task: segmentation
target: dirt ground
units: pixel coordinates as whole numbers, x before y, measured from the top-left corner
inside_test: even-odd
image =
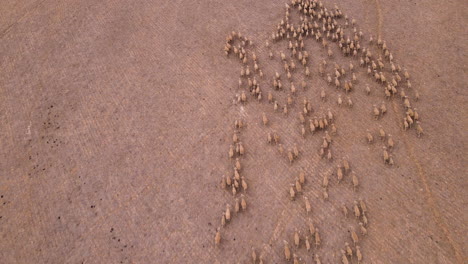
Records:
[[[468,206],[466,166],[467,132],[466,22],[467,6],[463,1],[413,1],[381,0],[336,1],[342,11],[355,20],[365,36],[381,34],[398,63],[410,71],[413,89],[406,92],[413,98],[417,88],[421,100],[412,103],[418,110],[424,135],[417,139],[415,129],[404,132],[401,127],[404,109],[399,98],[386,101],[388,113],[378,121],[372,119],[372,105],[385,101],[380,85],[368,78],[356,60],[340,55],[337,45],[332,44],[334,55],[327,67],[330,72],[334,61],[344,66],[353,60],[359,81],[351,95],[354,108],[336,107],[337,95],[344,93],[328,86],[317,72],[319,61],[327,56],[319,44],[310,38],[305,41],[310,57],[311,76],[306,91],[299,87],[304,75],[293,73],[298,93],[287,117],[277,112],[265,101],[275,70],[284,73],[278,54],[270,62],[265,42],[284,15],[285,1],[138,1],[3,0],[0,10],[0,263],[250,263],[251,248],[268,263],[284,263],[283,240],[288,241],[293,251],[306,263],[313,263],[315,253],[321,256],[322,263],[341,263],[340,251],[346,242],[352,244],[350,231],[357,230],[364,263],[467,263]],[[259,104],[249,95],[246,105],[234,104],[241,64],[236,58],[223,56],[224,39],[233,29],[254,40],[253,48],[266,77],[260,80],[264,98]],[[231,192],[219,189],[220,176],[232,174],[233,163],[227,158],[236,120],[240,118],[248,125],[238,134],[246,149],[241,172],[250,186],[244,196],[249,206],[246,211],[233,215],[231,222],[221,229],[222,240],[218,248],[214,247],[214,237],[226,204],[235,204]],[[335,113],[338,132],[332,141],[333,162],[322,160],[317,153],[324,134],[301,136],[297,115],[306,96],[315,110],[311,116],[325,114],[328,107]],[[293,234],[296,228],[304,239],[309,219],[319,228],[322,244],[308,253],[303,244],[297,251],[293,246]],[[368,209],[368,236],[362,237],[355,217],[344,218],[340,208],[344,203],[352,215],[353,200],[366,201]],[[292,165],[265,141],[267,132],[278,132],[287,151],[297,143],[301,156]],[[392,168],[382,162],[382,142],[376,138],[379,125],[392,135],[396,145],[392,152],[395,164]],[[343,157],[348,159],[360,185],[354,193],[349,175],[339,185],[333,173]],[[288,189],[302,169],[307,177],[303,193],[294,201],[288,200]],[[328,202],[323,200],[321,182],[326,174],[330,177]],[[305,194],[312,203],[312,214],[306,215],[302,198]],[[365,141],[366,128],[373,131],[376,142],[369,146]],[[280,105],[284,105],[287,92],[273,91]],[[286,50],[287,41],[272,44],[274,51]],[[260,124],[262,111],[271,119],[268,128]],[[322,103],[319,97],[322,88],[327,91],[327,100]],[[367,97],[363,91],[365,84],[371,85],[372,93]],[[324,5],[331,9],[335,2],[324,1]]]

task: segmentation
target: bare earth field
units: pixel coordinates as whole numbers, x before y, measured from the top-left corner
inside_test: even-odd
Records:
[[[320,43],[311,38],[303,40],[309,56],[310,77],[305,77],[303,67],[298,60],[292,78],[298,90],[286,116],[266,101],[270,90],[282,108],[290,88],[278,51],[283,51],[289,59],[288,41],[265,43],[285,14],[285,1],[139,1],[3,0],[0,6],[0,263],[251,263],[252,246],[265,263],[284,263],[284,240],[303,263],[313,263],[317,254],[323,263],[341,263],[345,241],[354,248],[350,233],[357,232],[364,263],[467,263],[468,240],[467,119],[467,4],[463,1],[416,1],[382,0],[336,1],[343,13],[356,20],[356,27],[364,33],[363,46],[368,46],[368,36],[381,36],[392,53],[394,61],[409,71],[412,88],[407,90],[403,75],[402,85],[419,115],[424,134],[418,139],[415,127],[407,131],[402,128],[405,109],[399,96],[385,100],[382,86],[369,77],[357,58],[343,57],[335,41],[329,43],[334,54],[330,59]],[[252,72],[251,51],[255,52],[265,78],[256,77],[264,94],[262,102],[257,102],[247,90],[247,78],[243,78],[243,88],[237,88],[242,63],[232,54],[227,58],[222,51],[230,31],[239,32],[253,40],[254,45],[246,47]],[[240,173],[249,185],[246,192],[239,190],[236,198],[244,197],[247,203],[246,212],[234,213],[234,198],[230,190],[221,190],[220,183],[223,175],[232,176],[234,163],[228,157],[236,119],[242,119],[246,125],[237,133],[245,149]],[[321,159],[318,153],[325,134],[321,131],[302,137],[298,113],[302,110],[304,97],[311,103],[313,111],[305,120],[326,115],[328,108],[334,113],[337,131],[330,146],[334,159]],[[319,77],[318,68],[322,58],[327,60],[326,72],[334,76],[334,63],[344,66],[348,72],[342,81],[350,79],[349,62],[353,62],[358,80],[350,94],[327,85],[326,77]],[[278,152],[278,145],[267,145],[268,132],[278,134],[286,152],[296,144],[301,155],[292,164]],[[367,206],[367,236],[362,235],[352,210],[354,200],[364,200]],[[396,144],[391,152],[395,165],[384,165],[382,147],[386,144],[377,137],[380,125]],[[344,157],[349,161],[352,173],[359,178],[359,187],[354,192],[350,173],[339,184],[335,172]],[[301,171],[305,171],[306,181],[294,202],[289,199],[289,188]],[[220,232],[222,241],[216,247],[214,238],[227,204],[231,205],[232,219]],[[311,220],[319,231],[321,243],[317,249],[307,226]],[[372,105],[387,105],[387,113],[376,121],[372,115]],[[273,90],[272,82],[275,71],[281,73],[284,91]],[[352,98],[354,107],[337,106],[338,95]],[[329,176],[328,200],[323,199],[322,179]],[[244,90],[247,94],[247,103],[235,103],[235,99]],[[291,9],[291,22],[298,26],[299,11]],[[307,215],[303,196],[308,196],[313,211]],[[366,128],[372,132],[375,142],[369,145],[366,141]],[[294,230],[300,234],[300,248],[294,247]],[[384,60],[386,78],[391,79],[388,60]],[[313,248],[307,252],[304,242],[307,234]],[[332,10],[336,2],[324,0],[323,5]],[[268,127],[262,124],[263,111],[269,119]],[[344,204],[351,214],[346,218],[341,211]],[[379,51],[374,43],[372,50],[374,58],[378,58]],[[322,89],[326,91],[326,101],[319,100]],[[363,90],[370,85],[371,93],[368,97]],[[300,85],[303,79],[308,85],[304,91]],[[420,95],[419,102],[414,99],[416,89]],[[271,61],[268,56],[270,50],[275,54]],[[358,263],[355,256],[348,262]]]

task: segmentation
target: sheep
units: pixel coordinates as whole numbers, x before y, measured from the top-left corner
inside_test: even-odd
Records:
[[[296,89],[295,86],[293,82],[291,82],[290,89],[291,89],[291,93],[294,95],[296,93]]]
[[[327,74],[327,81],[328,85],[331,85],[332,81],[332,79],[330,75],[331,74]]]
[[[348,209],[347,208],[343,203],[342,207],[342,211],[346,219],[348,216]]]
[[[412,108],[411,107],[409,100],[407,96],[405,96],[404,101],[404,105],[406,109]]]
[[[316,228],[314,233],[315,237],[315,247],[317,248],[319,247],[321,243],[321,239],[319,234],[319,230],[320,229]]]
[[[382,102],[380,109],[381,114],[384,115],[387,111],[387,110],[386,106],[384,102]]]
[[[302,193],[302,187],[300,182],[296,177],[295,186],[297,193]]]
[[[379,134],[382,141],[385,139],[386,135],[386,134],[381,125],[379,127]]]
[[[245,177],[242,176],[241,179],[241,184],[244,191],[245,193],[248,188],[248,186],[245,180]]]
[[[291,197],[289,197],[291,201],[294,201],[295,199],[296,192],[294,190],[294,184],[292,184],[290,185],[289,196]]]
[[[302,125],[301,130],[301,134],[304,139],[306,135],[306,129],[304,125]]]
[[[399,73],[396,72],[395,75],[396,80],[395,81],[396,83],[402,81],[402,79],[399,74]],[[394,85],[396,86],[395,83]]]
[[[380,110],[375,106],[377,105],[373,105],[373,111],[374,119],[377,120],[378,120],[378,119],[380,116]]]
[[[227,222],[229,222],[231,219],[230,205],[228,203],[226,206],[225,217]]]
[[[299,152],[298,147],[297,149],[297,144],[294,144],[293,150],[294,158],[298,158]]]
[[[351,89],[348,82],[346,80],[344,83],[344,88],[347,95],[348,93],[348,91],[349,93]]]
[[[310,202],[308,198],[304,196],[304,197],[306,212],[308,215],[311,211],[311,206]]]
[[[232,159],[234,156],[234,149],[233,145],[230,145],[229,153],[228,154],[230,159]]]
[[[279,153],[282,154],[284,153],[284,149],[282,145],[283,144],[279,144],[278,149]]]
[[[244,91],[242,91],[240,99],[242,103],[245,103],[247,100],[246,95]]]
[[[359,264],[361,263],[362,259],[363,259],[362,254],[360,250],[360,247],[358,246],[356,246],[356,255],[358,263]]]
[[[270,131],[267,135],[267,143],[270,144],[272,143],[273,139],[271,134]]]
[[[358,236],[354,230],[352,230],[351,235],[351,237],[355,246],[356,246],[356,245],[359,241],[359,240]]]
[[[226,222],[225,213],[223,212],[221,220],[221,225],[223,228],[226,224]]]
[[[319,64],[319,67],[318,72],[320,76],[323,76],[324,74],[324,70],[322,64]]]
[[[341,167],[339,165],[337,169],[337,173],[338,183],[342,182],[340,181],[343,180],[343,172]]]
[[[329,46],[327,53],[328,57],[332,57],[333,55],[333,53],[330,47]]]
[[[362,215],[361,214],[360,210],[358,206],[358,202],[356,201],[355,200],[353,206],[354,214],[356,219],[360,219],[358,218]]]
[[[362,216],[362,220],[364,225],[367,226],[368,225],[368,221],[366,216],[363,212]]]
[[[418,90],[416,90],[415,93],[415,101],[418,101],[420,97]]]
[[[329,197],[327,189],[323,189],[323,200],[326,201],[327,201]]]
[[[309,231],[312,236],[314,236],[316,231],[315,227],[312,220],[309,219]]]
[[[329,179],[328,181],[328,176],[326,175],[324,175],[322,183],[322,187],[326,188],[328,187]]]
[[[310,71],[309,67],[306,67],[305,70],[305,74],[308,78],[310,75]]]
[[[323,137],[322,149],[323,148],[325,149],[328,148],[329,144],[325,137]]]
[[[245,72],[245,74],[246,76],[250,76],[250,70],[249,66],[247,66]]]
[[[220,244],[221,240],[221,236],[220,229],[218,226],[215,236],[215,245],[216,247]]]
[[[288,94],[287,99],[287,105],[292,105],[293,101],[293,100],[290,94]]]
[[[325,137],[324,137],[328,143],[331,143],[332,139],[328,132],[329,131],[325,131]],[[323,118],[324,122],[326,122],[328,125],[328,120],[327,122],[325,118]]]
[[[267,126],[268,122],[268,118],[267,118],[265,113],[263,111],[262,116],[262,121],[264,126]]]
[[[277,101],[275,101],[274,104],[274,110],[276,113],[279,107],[279,105]]]
[[[286,56],[285,55],[281,50],[280,54],[281,60],[284,61],[286,60]]]
[[[331,126],[331,135],[336,135],[337,133],[337,129],[334,123],[332,123]]]
[[[303,80],[301,84],[302,89],[305,90],[307,85],[305,81]]]
[[[309,240],[309,236],[306,236],[305,239],[305,244],[307,251],[310,251],[311,248]]]
[[[227,186],[231,186],[232,182],[232,179],[230,177],[226,177],[226,184]]]
[[[349,264],[349,262],[347,258],[346,253],[344,250],[341,250],[342,258],[342,264]]]
[[[255,264],[257,260],[257,256],[255,250],[255,248],[253,247],[251,247],[252,252],[251,255],[253,263]]]
[[[235,166],[239,172],[241,170],[241,166],[239,158],[236,158]]]
[[[322,101],[325,101],[326,95],[325,91],[322,89],[320,96]]]
[[[294,233],[294,243],[297,249],[299,247],[300,243],[300,239],[299,232],[297,230],[297,228]]]
[[[275,144],[278,144],[280,140],[280,139],[279,135],[275,132],[274,131],[273,137]]]
[[[342,95],[338,95],[337,103],[340,108],[343,102],[341,96]]]
[[[388,163],[389,159],[389,155],[387,151],[387,149],[384,145],[383,150],[383,159],[384,163]]]
[[[352,108],[353,107],[353,103],[350,97],[346,98],[348,99],[347,102],[349,108]]]
[[[373,142],[373,137],[369,130],[369,129],[366,130],[367,132],[366,136],[368,144],[374,143]]]
[[[237,194],[237,189],[239,189],[239,183],[236,178],[235,180],[234,178],[234,182],[233,186],[236,191]],[[234,192],[233,194],[235,195]]]
[[[391,134],[388,134],[388,138],[387,143],[389,149],[393,148],[394,146],[394,142],[392,138]]]
[[[411,128],[413,123],[413,120],[409,114],[407,113],[406,119],[407,119],[410,129]]]
[[[410,79],[410,75],[406,69],[404,71],[404,75],[407,81],[408,80]]]
[[[234,212],[237,213],[240,211],[240,204],[238,198],[235,198]]]
[[[318,254],[315,254],[314,261],[315,259],[316,264],[321,264],[320,257]]]
[[[406,118],[403,118],[403,128],[405,132],[409,127],[409,125]]]
[[[353,72],[354,66],[352,63],[353,62],[350,62],[349,67],[350,72]]]
[[[240,175],[238,170],[235,166],[234,168],[234,179],[237,181],[241,180],[240,179]]]
[[[299,260],[298,256],[294,253],[293,254],[293,264],[299,264]]]
[[[288,261],[290,261],[291,257],[291,253],[288,242],[284,240],[283,243],[284,241],[284,251],[285,259]]]
[[[419,121],[416,121],[416,126],[417,134],[418,138],[422,136],[424,132],[423,133],[423,128],[421,126]]]
[[[362,222],[359,223],[361,234],[365,236],[366,234],[367,236],[367,230],[364,226]]]
[[[305,174],[302,170],[299,174],[299,180],[301,184],[304,184],[305,182]]]
[[[299,120],[301,124],[304,124],[305,122],[305,118],[302,112],[299,112]]]
[[[353,255],[353,252],[351,248],[352,247],[350,247],[348,242],[345,242],[345,247],[346,253],[351,259]]]
[[[235,128],[238,129],[239,129],[243,128],[244,125],[242,119],[238,120],[235,120],[234,125]]]
[[[246,201],[243,194],[242,196],[241,194],[241,207],[244,212],[247,208],[247,204]]]
[[[414,115],[413,113],[414,117],[413,117],[415,121],[418,121],[419,119],[419,115],[417,111],[417,108],[414,108]]]
[[[226,189],[227,185],[225,174],[224,176],[223,174],[220,185],[221,189]]]

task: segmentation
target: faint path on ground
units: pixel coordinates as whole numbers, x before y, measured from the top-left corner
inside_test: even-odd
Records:
[[[399,133],[402,137],[405,146],[408,151],[408,154],[413,163],[415,164],[417,169],[418,175],[424,187],[424,191],[426,198],[426,202],[430,208],[434,220],[437,225],[443,232],[448,242],[449,242],[455,253],[455,257],[458,263],[463,263],[464,256],[460,249],[459,245],[452,239],[451,233],[443,218],[442,217],[435,198],[428,184],[426,174],[421,164],[417,158],[414,152],[414,148],[411,144],[407,139],[407,135],[404,133]],[[382,38],[382,33],[383,21],[382,10],[380,0],[375,0],[376,7],[378,20],[377,27],[378,38]],[[397,104],[395,100],[392,101],[393,110],[397,115],[397,117],[403,116],[399,112]],[[395,120],[398,126],[401,127],[400,119],[396,118]]]

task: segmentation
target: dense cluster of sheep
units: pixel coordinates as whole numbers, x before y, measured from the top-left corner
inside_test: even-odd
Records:
[[[272,115],[280,113],[287,117],[297,107],[298,130],[304,140],[308,137],[320,135],[323,139],[318,149],[318,155],[332,164],[339,163],[331,175],[325,175],[321,181],[322,197],[326,202],[329,198],[328,190],[334,185],[348,182],[356,196],[360,188],[360,178],[351,168],[349,158],[335,157],[332,153],[333,137],[337,136],[336,117],[332,110],[328,108],[326,112],[313,106],[311,100],[305,96],[300,104],[298,94],[309,88],[307,81],[315,71],[311,65],[313,54],[307,51],[306,40],[311,39],[319,44],[327,59],[322,59],[318,64],[316,72],[321,79],[338,94],[336,100],[337,108],[345,105],[349,108],[353,108],[354,102],[352,98],[356,90],[362,89],[364,95],[375,93],[365,81],[358,80],[357,73],[361,70],[367,73],[368,78],[375,81],[381,88],[383,98],[377,103],[372,104],[370,119],[380,120],[387,115],[387,104],[385,100],[393,100],[392,104],[399,101],[393,99],[399,95],[405,114],[402,125],[402,130],[408,130],[414,127],[419,138],[423,133],[417,109],[412,106],[408,92],[415,101],[419,100],[419,92],[412,88],[409,72],[397,63],[387,43],[378,36],[376,41],[372,35],[366,38],[354,19],[350,19],[336,5],[330,9],[326,8],[320,0],[291,0],[290,4],[286,4],[285,15],[271,34],[271,38],[264,43],[269,60],[278,60],[283,66],[269,78],[264,75],[257,55],[253,50],[253,42],[239,32],[232,32],[227,36],[224,50],[225,56],[238,58],[241,64],[240,75],[237,87],[239,92],[234,99],[235,104],[246,104],[250,98],[259,103],[263,103],[263,93],[260,87],[260,80],[265,79],[272,84],[267,94],[267,103]],[[244,155],[244,147],[239,137],[244,124],[243,120],[236,120],[232,143],[229,148],[228,155],[233,167],[231,175],[222,177],[221,188],[231,191],[234,197],[234,214],[247,209],[245,194],[248,185],[242,173],[241,160]],[[350,243],[346,242],[343,248],[337,250],[342,263],[349,263],[355,258],[359,264],[364,257],[359,246],[360,238],[367,236],[368,220],[368,211],[363,199],[354,201],[352,208],[356,221],[356,228],[350,231]],[[303,246],[310,252],[312,242],[317,249],[321,244],[321,234],[309,217],[307,232],[296,229],[292,237],[294,248],[284,239],[284,256],[287,261],[302,262],[298,249]],[[279,155],[292,166],[304,150],[299,150],[297,142],[287,147],[283,146],[278,132],[271,129],[270,113],[262,112],[258,125],[265,127],[267,144],[278,149]],[[382,161],[389,166],[394,165],[394,156],[395,140],[380,125],[378,131],[366,130],[365,139],[368,144],[382,143]],[[303,188],[306,181],[305,172],[301,171],[288,188],[288,197],[292,201],[304,200],[305,215],[310,215],[312,211],[311,201],[304,195]],[[214,243],[218,246],[221,241],[221,228],[230,222],[232,217],[231,204],[227,204],[221,218],[221,225],[217,230]],[[331,62],[340,54],[351,61],[345,66]],[[258,259],[254,246],[251,253],[253,263],[264,263],[262,253]],[[330,96],[323,87],[317,96],[322,102],[326,102]],[[291,12],[299,14],[299,24],[292,23]],[[275,50],[275,46],[283,41],[287,45],[285,50]],[[344,203],[341,207],[345,218],[348,218],[348,208]],[[316,263],[321,263],[321,256],[317,252],[312,256]],[[282,106],[280,98],[273,94],[283,94],[286,98]],[[339,54],[333,53],[332,44],[336,44]],[[298,82],[296,75],[303,75],[304,79]],[[381,141],[375,141],[373,137],[378,137]],[[329,176],[336,177],[336,181],[330,179]],[[244,192],[238,199],[239,192]]]

